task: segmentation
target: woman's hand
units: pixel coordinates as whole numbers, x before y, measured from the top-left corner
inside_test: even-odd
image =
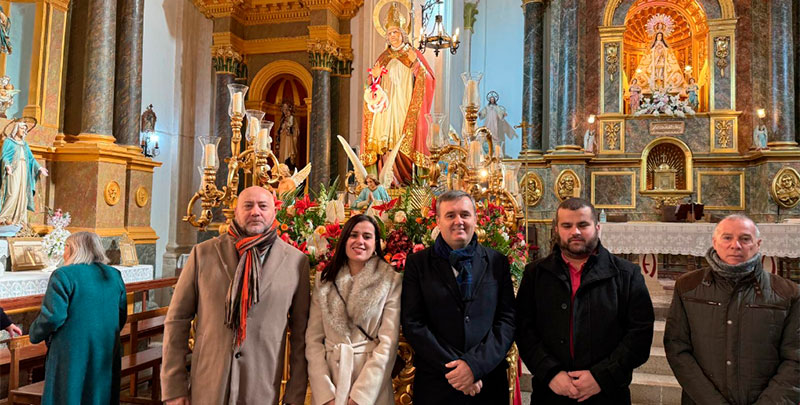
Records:
[[[11,337],[20,336],[22,335],[22,331],[19,327],[14,324],[12,324],[5,328],[5,329],[9,334]]]

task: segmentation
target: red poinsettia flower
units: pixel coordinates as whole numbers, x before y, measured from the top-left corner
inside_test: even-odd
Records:
[[[415,253],[425,249],[424,245],[420,244],[415,244],[412,250],[412,253]]]
[[[276,211],[280,210],[280,209],[284,202],[275,196],[275,194],[272,194],[274,201],[275,209]]]
[[[379,213],[379,215],[383,214],[384,212],[392,209],[398,203],[399,199],[400,198],[395,198],[384,204],[378,205],[374,205],[372,208]]]
[[[405,266],[406,259],[408,254],[404,252],[400,252],[393,255],[390,262],[392,266],[396,267],[398,269],[403,269]]]
[[[328,224],[325,226],[326,232],[326,236],[330,238],[338,238],[340,235],[342,230],[340,225],[338,221],[333,224]]]
[[[428,211],[427,216],[429,218],[435,217],[436,215],[436,209],[437,201],[436,197],[433,197],[432,200],[431,205]]]
[[[288,243],[291,243],[288,233],[284,233],[280,235],[281,239]]]
[[[298,248],[300,250],[305,254],[308,254],[307,247],[307,242],[304,241],[304,242],[299,245]]]
[[[296,199],[295,205],[296,211],[298,215],[304,215],[305,211],[318,205],[316,202],[311,201],[308,194],[305,194],[303,199]]]

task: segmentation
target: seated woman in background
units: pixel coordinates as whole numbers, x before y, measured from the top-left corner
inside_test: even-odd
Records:
[[[391,374],[397,354],[402,278],[383,258],[379,226],[371,216],[355,215],[345,223],[332,260],[316,278],[306,336],[306,354],[313,405],[394,404]]]
[[[125,285],[118,270],[107,265],[108,261],[99,237],[92,232],[77,232],[66,239],[64,254],[64,265],[52,273],[43,300],[40,313],[31,326],[30,337],[32,343],[47,341],[49,346],[45,370],[45,385],[41,404],[119,404],[121,355],[119,340],[127,315],[127,306]]]

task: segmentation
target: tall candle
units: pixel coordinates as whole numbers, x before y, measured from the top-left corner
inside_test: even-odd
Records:
[[[259,133],[260,129],[260,120],[255,117],[251,117],[250,116],[248,126],[249,124],[249,133],[251,138]]]
[[[478,105],[478,98],[479,98],[478,94],[477,81],[473,80],[468,80],[466,89],[467,99],[467,105]]]
[[[243,96],[241,92],[235,92],[234,94],[233,92],[232,103],[232,112],[241,114],[243,110]]]
[[[257,136],[256,145],[256,150],[261,151],[267,151],[269,148],[271,140],[269,133],[269,129],[264,128],[259,131]]]
[[[205,167],[211,168],[216,166],[216,161],[217,157],[215,144],[211,143],[212,144],[206,144],[204,150],[204,155]]]

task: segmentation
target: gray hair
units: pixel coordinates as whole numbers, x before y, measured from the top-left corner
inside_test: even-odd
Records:
[[[755,235],[756,239],[760,239],[761,237],[760,231],[758,227],[752,219],[745,215],[741,214],[732,214],[723,218],[714,228],[713,237],[718,237],[719,227],[721,223],[727,220],[732,220],[739,221],[748,222],[752,223],[755,229]]]
[[[107,264],[109,260],[106,255],[100,239],[98,235],[92,232],[81,231],[70,235],[65,242],[66,246],[69,246],[71,253],[68,263],[64,263],[65,265],[74,264],[83,264],[100,263]]]
[[[473,206],[473,211],[476,212],[477,210],[476,203],[472,195],[464,191],[460,190],[450,190],[437,197],[436,206],[437,218],[441,213],[440,207],[442,202],[452,201],[456,201],[464,198],[468,198],[471,202]]]

